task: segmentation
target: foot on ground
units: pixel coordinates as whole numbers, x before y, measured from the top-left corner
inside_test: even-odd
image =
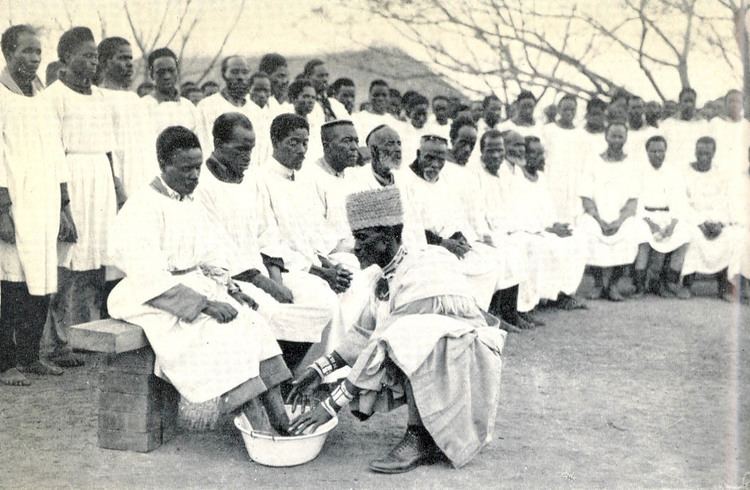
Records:
[[[504,330],[509,333],[520,333],[521,329],[515,325],[509,322],[504,321],[506,320],[501,320],[500,328]]]
[[[613,286],[608,288],[605,293],[606,297],[609,301],[616,302],[620,302],[624,301],[624,297],[618,289],[617,287]]]
[[[518,314],[521,318],[532,324],[536,327],[537,326],[544,326],[547,324],[532,313],[534,310],[527,312]]]
[[[0,374],[0,384],[11,386],[28,386],[32,383],[16,368],[11,368],[1,373]]]
[[[591,290],[587,295],[587,299],[591,300],[595,300],[604,298],[604,288],[600,286],[594,286]]]
[[[18,370],[22,373],[34,374],[39,375],[52,375],[57,376],[62,375],[64,371],[59,367],[39,360],[27,365],[19,365]]]
[[[581,309],[588,309],[586,304],[578,300],[574,297],[566,294],[561,294],[555,304],[555,307],[562,310],[569,311]]]
[[[85,362],[82,357],[71,352],[67,352],[57,355],[48,357],[48,360],[60,367],[67,368],[84,366]]]

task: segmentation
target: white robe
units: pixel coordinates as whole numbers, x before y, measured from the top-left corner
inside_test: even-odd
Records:
[[[595,154],[587,164],[588,170],[580,186],[580,196],[591,199],[596,205],[600,218],[609,223],[616,220],[629,199],[637,199],[640,193],[638,169],[632,158],[626,157],[622,162],[607,162],[599,154]],[[586,212],[579,217],[578,224],[581,232],[587,234],[588,264],[593,266],[608,267],[631,264],[635,259],[639,245],[646,237],[644,230],[645,222],[635,217],[627,218],[616,233],[610,236],[605,236],[596,220]]]
[[[12,203],[11,212],[15,227],[15,245],[0,241],[0,267],[3,281],[26,282],[30,294],[39,296],[53,293],[57,291],[58,238],[60,214],[60,183],[68,181],[69,175],[58,121],[49,100],[39,95],[28,97],[15,93],[0,84],[0,177],[0,186],[8,189]]]
[[[707,172],[698,172],[689,166],[685,176],[685,185],[687,197],[688,221],[690,225],[691,241],[685,259],[683,270],[683,275],[694,273],[712,274],[730,266],[735,259],[738,236],[737,227],[732,225],[730,193],[730,184],[718,168],[712,168]],[[725,225],[720,235],[712,240],[706,239],[698,226],[706,221],[718,221]]]
[[[741,179],[746,176],[750,162],[748,162],[748,147],[750,143],[750,123],[744,119],[738,122],[716,118],[709,123],[710,130],[717,143],[717,150],[714,159],[714,163],[717,167],[731,182],[737,179]]]
[[[537,275],[536,282],[541,299],[555,300],[560,292],[570,295],[574,295],[582,279],[587,259],[585,238],[575,229],[569,237],[560,237],[545,230],[556,222],[556,215],[544,172],[537,172],[538,180],[534,182],[525,177],[517,180],[512,213],[520,217],[525,232],[533,235],[533,246],[539,248],[540,264],[536,269]]]
[[[149,109],[144,100],[132,92],[123,90],[101,89],[112,112],[116,144],[116,148],[113,154],[113,165],[115,176],[121,180],[126,196],[131,194],[140,187],[148,183],[159,171],[158,162],[156,156],[156,132],[153,126]]]
[[[482,242],[483,236],[477,235],[472,221],[476,213],[473,202],[464,195],[471,190],[472,175],[467,173],[472,171],[447,162],[436,182],[428,182],[410,171],[408,184],[410,198],[417,211],[419,219],[426,229],[445,239],[460,231],[472,248],[459,262],[462,271],[468,280],[477,303],[484,308],[488,307],[494,292],[514,285],[512,274],[508,274],[505,256],[499,249]]]
[[[646,234],[644,240],[648,242],[651,248],[660,253],[666,254],[675,250],[690,241],[689,227],[686,218],[686,198],[683,180],[678,171],[674,168],[673,161],[667,159],[659,170],[652,167],[647,158],[639,166],[641,170],[643,183],[638,201],[638,208],[637,217],[642,220],[647,217],[662,229],[668,226],[674,218],[678,220],[672,234],[668,237],[664,237],[661,233],[653,234],[648,226],[643,229]],[[663,208],[668,208],[668,210],[654,210]]]
[[[254,268],[267,276],[257,240],[261,232],[258,228],[262,223],[256,214],[253,184],[244,179],[242,183],[226,183],[217,179],[208,168],[204,168],[195,194],[197,199],[205,208],[211,221],[222,228],[231,241],[227,246],[230,250],[230,274],[235,275]],[[331,320],[338,308],[338,299],[323,280],[303,271],[291,271],[283,274],[284,285],[291,290],[294,299],[292,304],[281,304],[269,294],[250,283],[242,282],[242,289],[259,304],[258,312],[265,317],[275,332],[277,339],[300,342],[320,342],[323,331]],[[262,230],[265,235],[278,237],[278,232],[274,230]]]
[[[92,95],[80,94],[67,87],[60,81],[56,81],[42,93],[52,105],[60,126],[70,178],[68,188],[70,196],[70,208],[78,233],[76,244],[66,245],[69,250],[59,265],[75,271],[93,270],[111,264],[108,254],[108,245],[112,223],[116,213],[116,201],[112,168],[106,154],[115,150],[117,145],[114,130],[112,112],[104,94],[98,87],[91,87]]]
[[[703,136],[712,136],[712,130],[708,123],[704,120],[685,121],[671,118],[662,122],[661,126],[661,130],[667,141],[668,145],[667,153],[670,159],[674,161],[676,168],[680,171],[682,176],[686,175],[689,171],[689,164],[695,160],[696,141]]]
[[[402,130],[403,123],[395,118],[390,113],[377,114],[367,111],[361,111],[350,115],[362,143],[372,130],[381,125],[385,124],[395,130],[400,134]],[[405,155],[403,161],[407,162],[407,158]]]
[[[210,224],[201,205],[191,199],[177,200],[160,193],[149,185],[140,190],[130,198],[117,216],[113,244],[114,264],[126,273],[126,277],[114,288],[107,302],[111,316],[142,326],[156,355],[155,373],[169,380],[188,401],[198,403],[214,398],[259,375],[259,362],[281,354],[272,331],[261,315],[236,301],[226,293],[226,285],[204,274],[199,266],[227,267],[226,256],[222,251],[221,232]],[[232,321],[222,325],[205,313],[200,313],[194,321],[186,321],[166,311],[152,307],[145,303],[178,285],[187,286],[207,299],[231,304],[240,314]],[[191,271],[176,275],[176,271]]]
[[[542,138],[546,153],[546,164],[544,172],[547,176],[547,181],[557,212],[557,222],[573,224],[582,213],[580,195],[578,189],[582,171],[581,141],[583,136],[581,129],[564,129],[555,124],[544,125]]]
[[[200,137],[203,130],[203,125],[200,114],[196,106],[187,98],[181,97],[176,101],[168,101],[160,102],[152,95],[142,97],[150,112],[155,134],[155,138],[165,129],[170,126],[180,125],[189,129],[195,133]]]

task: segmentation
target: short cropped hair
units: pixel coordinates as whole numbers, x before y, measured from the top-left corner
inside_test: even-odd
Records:
[[[249,80],[249,86],[252,87],[255,81],[256,80],[261,78],[270,79],[269,75],[267,73],[260,71],[259,71],[252,74]]]
[[[306,87],[314,87],[311,81],[305,78],[300,78],[291,83],[288,88],[288,96],[290,100],[294,100],[298,98],[302,92]]]
[[[664,143],[666,149],[667,146],[668,148],[668,144],[666,138],[660,135],[655,135],[653,136],[649,137],[644,146],[647,150],[651,144],[654,143],[660,142]]]
[[[271,142],[275,145],[279,143],[287,137],[294,131],[298,129],[304,129],[309,131],[309,125],[304,117],[294,114],[286,113],[278,116],[273,119],[270,129]]]
[[[147,59],[147,65],[150,71],[151,70],[155,61],[160,58],[165,57],[170,57],[174,59],[176,64],[179,66],[178,58],[174,52],[170,49],[166,47],[162,47],[155,50],[150,53]]]
[[[384,80],[380,79],[376,79],[371,81],[369,88],[369,92],[371,92],[374,87],[379,86],[383,86],[389,89],[389,85]]]
[[[266,73],[270,75],[272,74],[281,67],[287,67],[287,61],[285,57],[277,53],[270,53],[263,55],[259,63],[259,71]]]
[[[496,95],[492,94],[491,94],[487,96],[482,100],[482,107],[485,111],[489,106],[490,102],[495,101],[501,102],[500,101],[500,100]]]
[[[711,144],[714,150],[716,149],[716,141],[713,137],[709,136],[703,136],[699,138],[698,138],[696,142],[696,146],[699,144]]]
[[[519,102],[524,99],[530,99],[534,101],[536,103],[537,100],[535,95],[531,92],[527,90],[522,90],[519,94],[516,99],[516,102]]]
[[[477,130],[477,126],[471,117],[466,115],[460,115],[454,119],[450,126],[449,135],[451,142],[455,141],[461,128],[465,126],[469,126]]]
[[[496,129],[490,129],[483,134],[480,139],[480,152],[484,150],[486,143],[488,139],[500,139],[504,141],[504,134]]]
[[[560,99],[558,103],[558,106],[562,104],[564,101],[569,100],[573,102],[577,105],[577,99],[574,95],[567,93],[560,98]]]
[[[313,73],[316,67],[324,64],[323,60],[317,59],[312,59],[307,62],[304,66],[303,71],[303,76],[308,79]]]
[[[94,42],[94,37],[92,32],[88,27],[78,26],[79,27],[74,27],[63,33],[58,42],[57,51],[58,59],[65,62],[68,55],[84,42]]]
[[[413,93],[406,101],[406,107],[408,111],[420,105],[429,105],[429,101],[424,95],[417,93]]]
[[[349,78],[342,77],[337,79],[331,84],[330,88],[336,93],[343,87],[355,87],[354,81]]]
[[[223,78],[223,76],[227,68],[230,61],[236,58],[243,59],[243,57],[239,55],[231,55],[224,58],[223,59],[221,63],[221,70],[220,72]]]
[[[176,151],[197,148],[202,149],[198,138],[194,132],[182,126],[169,126],[160,133],[156,141],[156,151],[159,164],[162,169],[167,165],[171,163],[171,159]]]
[[[21,24],[17,25],[13,25],[4,31],[0,40],[0,48],[5,58],[8,59],[18,46],[18,40],[21,34],[27,33],[33,35],[37,35],[37,31],[30,25],[26,24]]]
[[[597,108],[601,109],[602,111],[606,111],[607,105],[603,100],[597,97],[594,97],[587,102],[586,109],[586,113],[588,114]]]
[[[100,67],[113,58],[118,48],[122,46],[130,46],[130,42],[123,38],[115,36],[106,38],[101,41],[98,46],[98,58]]]
[[[217,144],[226,142],[230,140],[235,127],[239,126],[245,129],[253,130],[252,124],[249,118],[241,113],[235,112],[228,112],[220,115],[213,123],[212,134],[214,141]]]
[[[692,94],[693,96],[697,96],[697,92],[693,88],[689,87],[684,87],[679,93],[678,100],[682,99],[683,95],[688,94]]]

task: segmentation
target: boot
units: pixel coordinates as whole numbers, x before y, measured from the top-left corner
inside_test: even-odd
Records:
[[[635,288],[635,290],[631,297],[639,298],[646,294],[647,290],[647,270],[645,269],[641,270],[635,269],[633,275],[633,281]]]
[[[595,300],[600,299],[604,297],[604,292],[603,275],[602,268],[597,266],[590,266],[590,272],[594,279],[594,285],[590,292],[587,295],[587,299],[591,300]]]
[[[425,428],[421,426],[409,425],[401,441],[389,451],[385,457],[370,462],[369,469],[374,472],[392,474],[408,472],[419,466],[434,463],[439,451],[431,437]]]

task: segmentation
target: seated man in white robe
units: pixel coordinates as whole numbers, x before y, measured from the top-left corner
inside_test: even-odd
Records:
[[[408,190],[412,205],[416,207],[419,220],[424,226],[428,244],[444,247],[459,258],[461,270],[466,276],[478,303],[493,313],[499,313],[507,323],[521,327],[527,326],[519,321],[512,298],[502,301],[499,292],[514,287],[518,282],[515,274],[509,273],[508,256],[502,248],[495,248],[489,233],[482,233],[476,223],[481,213],[477,201],[466,196],[474,181],[472,174],[463,173],[464,168],[453,169],[454,164],[445,162],[448,155],[447,141],[439,136],[428,135],[423,138],[415,160],[410,167],[411,172]],[[500,305],[507,302],[513,303],[513,312],[506,311]]]
[[[320,403],[294,421],[289,431],[298,434],[324,423],[350,403],[354,414],[364,420],[376,411],[388,411],[407,404],[407,430],[402,440],[386,455],[369,463],[370,471],[382,473],[402,473],[445,457],[456,469],[465,466],[492,438],[498,403],[505,332],[497,328],[497,319],[485,314],[477,305],[455,257],[438,246],[415,252],[407,250],[401,242],[403,208],[396,187],[387,188],[353,194],[347,200],[347,215],[356,240],[355,250],[363,268],[372,266],[380,272],[380,278],[369,294],[369,300],[355,326],[332,352],[316,361],[294,381],[295,387],[288,398],[294,405],[305,404],[310,393],[321,384],[324,374],[343,365],[353,366],[350,375]]]
[[[551,301],[554,306],[567,310],[586,308],[584,304],[576,300],[574,296],[581,282],[586,264],[585,241],[581,234],[572,227],[571,223],[558,221],[545,170],[544,148],[539,138],[534,136],[527,136],[525,140],[526,146],[525,154],[526,164],[522,169],[524,178],[523,185],[516,193],[515,210],[524,218],[526,229],[542,239],[536,242],[542,246],[545,257],[545,279],[539,284],[541,298]]]
[[[192,194],[198,183],[203,158],[197,136],[185,127],[169,127],[157,138],[157,156],[162,174],[130,197],[116,219],[113,232],[112,252],[115,265],[127,275],[114,289],[108,300],[111,316],[142,327],[156,355],[155,374],[169,381],[188,402],[201,403],[217,399],[219,413],[243,411],[256,429],[286,434],[288,421],[278,385],[291,377],[271,328],[255,310],[257,304],[232,281],[228,273],[229,260],[222,248],[224,238],[220,229],[213,227],[201,205],[194,201]]]
[[[256,137],[250,120],[241,113],[227,113],[218,117],[213,125],[214,150],[207,160],[195,197],[205,208],[212,222],[223,229],[230,242],[227,248],[231,250],[229,271],[233,278],[259,305],[258,312],[265,317],[272,328],[285,356],[286,363],[292,370],[307,350],[301,343],[310,345],[321,341],[325,329],[329,326],[338,308],[338,299],[323,280],[303,271],[290,271],[283,266],[282,252],[271,256],[260,253],[259,238],[262,234],[270,242],[279,241],[278,231],[273,227],[261,230],[260,226],[270,224],[257,216],[253,184],[245,179]]]
[[[316,106],[316,93],[312,82],[306,79],[298,79],[291,83],[288,90],[288,94],[289,100],[293,107],[293,113],[304,118],[307,122],[309,127],[309,138],[305,156],[308,162],[313,162],[322,156],[323,153],[320,136],[321,126],[323,122],[313,117],[313,111]]]
[[[321,203],[326,221],[330,232],[340,241],[347,243],[350,251],[353,244],[351,233],[346,222],[345,211],[345,200],[347,195],[354,191],[352,184],[352,179],[345,177],[345,171],[349,168],[356,166],[359,158],[359,139],[353,124],[350,120],[334,120],[323,124],[320,132],[323,156],[312,162],[305,169],[314,186]]]
[[[635,296],[641,296],[649,289],[648,284],[649,262],[662,263],[657,280],[657,291],[661,297],[676,297],[687,300],[691,293],[681,285],[680,276],[690,240],[689,228],[685,219],[686,205],[683,181],[676,168],[664,167],[667,150],[667,142],[663,136],[653,136],[644,144],[649,164],[640,166],[644,172],[642,190],[639,198],[637,217],[643,220],[648,226],[647,241],[640,244],[634,267],[634,282],[636,289]],[[670,158],[670,165],[679,163]]]
[[[698,139],[695,146],[695,161],[689,164],[688,169],[685,173],[685,185],[687,193],[688,219],[691,225],[691,242],[685,258],[683,269],[684,285],[690,289],[696,273],[715,275],[718,285],[718,297],[729,302],[733,300],[734,288],[728,277],[728,268],[732,263],[737,243],[737,230],[731,219],[730,187],[725,175],[717,168],[713,166],[713,160],[716,153],[716,143],[712,137],[703,136]]]
[[[594,277],[595,285],[589,295],[589,299],[605,298],[617,302],[625,299],[616,282],[624,275],[625,267],[633,263],[637,254],[639,244],[647,238],[644,231],[645,223],[635,218],[640,191],[639,168],[635,166],[635,159],[622,152],[627,139],[627,126],[623,123],[613,123],[604,131],[608,149],[600,154],[594,154],[588,158],[586,175],[581,182],[580,191],[584,213],[579,219],[578,225],[581,231],[588,236],[588,263]]]
[[[497,171],[505,153],[501,134],[495,130],[490,130],[483,135],[480,145],[481,171],[471,167],[470,159],[477,142],[477,129],[472,119],[466,116],[459,116],[453,120],[450,133],[451,143],[446,173],[451,179],[455,192],[459,193],[464,207],[464,220],[471,224],[474,234],[499,252],[494,258],[498,268],[498,279],[489,310],[508,324],[505,328],[513,332],[523,329],[529,329],[536,326],[526,314],[537,304],[537,296],[528,278],[528,263],[526,250],[510,239],[506,227],[499,223],[504,219],[497,219],[501,214],[503,195],[500,191],[501,183],[497,176]],[[492,138],[496,140],[488,146],[484,145]]]

